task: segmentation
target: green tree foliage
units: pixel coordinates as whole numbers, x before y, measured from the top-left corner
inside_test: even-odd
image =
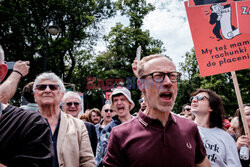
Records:
[[[224,102],[224,105],[227,115],[233,115],[238,107],[238,105],[234,87],[232,78],[231,73],[227,73],[210,76],[201,78],[199,72],[198,64],[196,59],[196,55],[194,49],[192,49],[191,52],[187,52],[185,56],[185,62],[180,64],[182,73],[183,74],[182,79],[179,83],[179,89],[174,110],[175,112],[180,113],[182,105],[186,103],[190,103],[189,100],[190,96],[188,96],[198,88],[210,89],[214,91],[221,96]],[[238,81],[241,92],[243,103],[249,103],[249,80],[250,76],[249,69],[244,70],[236,71],[237,75]]]
[[[71,82],[72,75],[76,64],[76,59],[84,59],[85,54],[80,54],[89,50],[97,38],[98,24],[101,21],[114,15],[115,11],[113,3],[109,0],[63,0],[43,0],[39,1],[21,0],[0,0],[0,43],[6,52],[6,61],[29,60],[31,66],[29,75],[25,78],[25,82],[33,80],[37,75],[45,70],[44,62],[46,62],[45,58],[47,55],[47,66],[46,71],[53,71],[58,75],[63,77],[64,81]],[[51,22],[51,21],[55,21],[57,25],[62,29],[58,36],[51,36],[46,29]],[[20,84],[21,88],[24,84]]]
[[[108,51],[102,53],[95,58],[92,69],[95,71],[92,74],[105,82],[108,78],[113,79],[123,79],[125,82],[125,85],[129,85],[126,82],[131,82],[132,97],[137,106],[133,111],[137,111],[139,107],[137,101],[140,97],[140,92],[137,88],[136,79],[132,71],[132,64],[136,54],[136,50],[138,46],[142,46],[142,57],[148,55],[156,53],[160,53],[164,50],[162,41],[151,38],[148,30],[143,31],[142,28],[144,17],[151,11],[155,9],[151,4],[147,4],[145,0],[119,0],[116,4],[116,9],[123,15],[129,18],[129,26],[125,27],[121,23],[117,23],[115,27],[113,27],[108,35],[104,36],[104,40],[108,43],[107,47]],[[98,104],[102,105],[101,104],[100,99]],[[129,80],[125,78],[131,78]],[[100,92],[103,90],[99,90]],[[95,83],[98,84],[98,82]]]

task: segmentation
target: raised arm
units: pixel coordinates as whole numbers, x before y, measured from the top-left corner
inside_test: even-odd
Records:
[[[20,60],[16,62],[13,68],[13,70],[9,77],[8,77],[0,87],[0,102],[4,103],[4,104],[8,103],[8,102],[14,95],[16,91],[17,87],[18,84],[21,78],[22,77],[27,75],[29,71],[29,61],[20,61]]]

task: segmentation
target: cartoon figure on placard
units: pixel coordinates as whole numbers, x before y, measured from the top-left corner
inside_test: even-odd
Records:
[[[231,23],[231,8],[230,4],[225,5],[223,6],[219,3],[217,4],[215,4],[211,5],[210,10],[211,8],[212,12],[210,16],[210,21],[208,22],[212,25],[215,24],[214,28],[213,29],[213,33],[217,38],[218,42],[219,41],[223,39],[222,36],[226,39],[231,39],[240,34],[238,28],[236,29]]]

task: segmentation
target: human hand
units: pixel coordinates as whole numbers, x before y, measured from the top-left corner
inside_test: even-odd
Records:
[[[250,139],[245,135],[243,135],[238,138],[236,143],[238,151],[243,145],[244,145],[248,146],[250,149]]]
[[[132,64],[132,68],[134,75],[138,78],[139,78],[137,68],[137,64],[139,63],[137,59],[135,59]]]
[[[22,61],[21,60],[17,61],[14,65],[13,70],[19,71],[22,75],[22,76],[26,76],[28,74],[30,66],[29,67],[30,62],[28,61]]]

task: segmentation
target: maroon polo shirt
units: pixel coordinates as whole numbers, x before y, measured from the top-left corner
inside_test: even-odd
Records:
[[[196,124],[189,120],[170,113],[169,120],[164,128],[160,121],[155,119],[150,118],[140,111],[137,117],[130,121],[113,128],[109,137],[107,152],[103,160],[104,166],[120,166],[149,167],[194,167],[198,163],[202,162],[206,154],[206,152],[199,134]]]

